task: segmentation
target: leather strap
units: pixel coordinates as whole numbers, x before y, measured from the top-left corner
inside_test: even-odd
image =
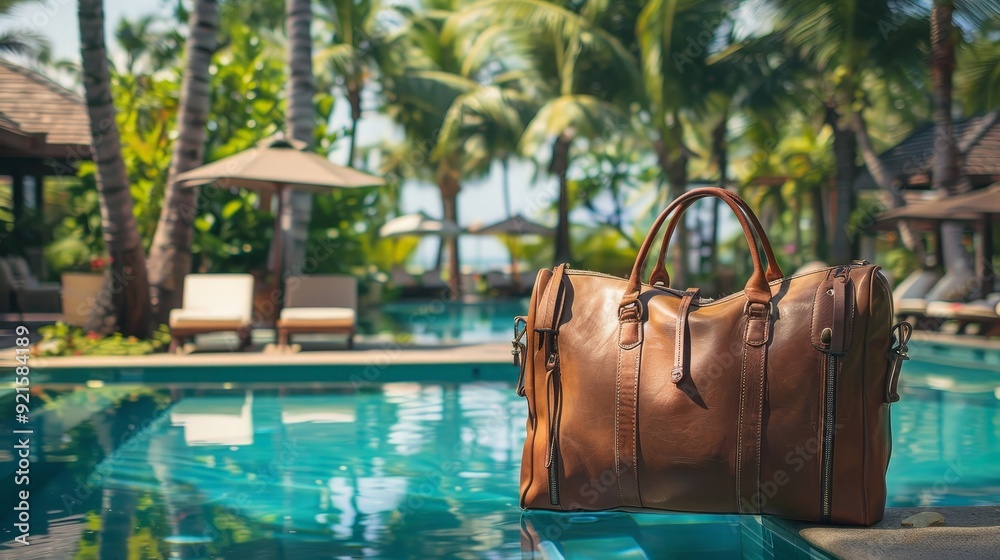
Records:
[[[655,220],[640,248],[619,306],[620,311],[637,303],[641,287],[641,275],[648,255],[657,234],[665,221],[676,209],[696,200],[707,197],[718,197],[728,204],[736,215],[744,232],[749,247],[754,249],[750,251],[753,264],[753,271],[744,288],[744,296],[752,303],[770,304],[771,295],[770,287],[757,245],[758,241],[755,237],[755,231],[747,217],[738,197],[730,192],[717,188],[700,188],[683,194],[670,203]],[[769,243],[766,237],[762,237],[759,241],[766,249]]]
[[[642,323],[642,309],[638,304],[621,312],[619,327],[619,351],[616,381],[616,401],[615,468],[621,504],[626,507],[642,507],[638,477],[638,446],[637,442],[638,428],[638,404],[640,361],[643,336]]]
[[[770,334],[771,306],[758,303],[748,303],[747,307],[741,373],[741,385],[736,466],[738,509],[740,513],[761,513],[762,501],[760,494],[760,465],[762,422],[766,375],[767,342]]]
[[[830,354],[844,354],[847,341],[848,311],[846,307],[848,274],[841,268],[837,268],[830,274],[833,274],[832,283],[833,294],[832,333],[829,349]]]
[[[676,384],[680,382],[684,377],[689,367],[687,337],[688,323],[687,319],[689,310],[694,300],[700,297],[700,288],[689,288],[684,293],[678,309],[675,332],[675,354],[674,366],[671,372],[671,381]]]
[[[649,282],[651,286],[660,284],[664,287],[669,287],[670,283],[669,275],[665,266],[665,259],[674,231],[682,221],[684,213],[694,202],[688,202],[680,207],[676,213],[672,216],[662,240],[660,250],[651,273]],[[719,188],[730,196],[718,193],[718,198],[729,198],[740,207],[753,228],[757,240],[766,239],[765,231],[756,216],[743,200],[733,193]],[[767,261],[766,277],[769,282],[783,278],[783,274],[774,256],[773,251],[769,243],[762,243]]]

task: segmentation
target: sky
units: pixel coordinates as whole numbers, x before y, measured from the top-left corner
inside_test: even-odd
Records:
[[[79,60],[79,36],[77,18],[77,0],[42,0],[22,7],[12,17],[0,22],[0,29],[10,28],[29,29],[47,38],[50,42],[54,59]],[[512,210],[547,225],[555,226],[555,212],[548,209],[557,191],[556,179],[536,173],[534,164],[515,160],[510,167],[510,179]],[[499,164],[484,180],[465,182],[459,198],[459,221],[461,226],[498,221],[506,218]],[[484,236],[464,236],[459,239],[463,267],[481,271],[507,264],[509,260],[506,250],[498,240]],[[112,57],[116,56],[113,38],[114,29],[122,18],[135,19],[142,16],[159,13],[169,17],[171,3],[165,0],[105,0],[106,34]],[[370,99],[364,103],[365,110],[359,125],[358,147],[376,145],[395,135],[394,126],[388,119],[374,110],[376,100]],[[402,206],[405,213],[421,211],[436,217],[443,215],[436,185],[407,183],[402,192]],[[425,239],[421,243],[411,264],[427,267],[433,264],[438,244],[436,239]],[[336,102],[332,125],[338,129],[348,126],[350,107],[343,98]],[[330,157],[336,164],[346,161],[348,141],[342,140]],[[570,221],[577,223],[588,220],[578,211]],[[641,210],[649,211],[644,203]]]

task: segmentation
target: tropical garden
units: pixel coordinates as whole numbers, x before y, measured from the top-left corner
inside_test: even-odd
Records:
[[[101,0],[80,0],[81,63],[51,60],[42,37],[15,29],[0,35],[0,56],[16,56],[75,81],[86,97],[92,121],[108,125],[94,135],[95,157],[47,195],[57,202],[41,226],[54,233],[46,254],[53,274],[106,257],[120,286],[107,302],[105,330],[146,339],[178,304],[184,273],[266,270],[276,218],[265,195],[238,189],[214,189],[211,196],[177,186],[177,174],[239,152],[281,131],[325,156],[347,143],[347,157],[341,162],[387,177],[387,187],[336,191],[293,205],[311,243],[322,243],[339,257],[319,263],[317,272],[347,272],[373,282],[416,247],[379,238],[379,225],[401,213],[401,193],[415,183],[436,184],[442,217],[461,223],[457,201],[486,175],[507,188],[512,163],[533,165],[537,195],[525,213],[556,226],[554,239],[535,242],[523,254],[531,267],[566,261],[577,267],[624,273],[652,218],[667,200],[695,185],[718,184],[740,192],[757,209],[787,271],[813,260],[843,262],[857,256],[863,228],[874,213],[904,203],[898,187],[877,156],[925,122],[933,122],[936,148],[932,188],[946,194],[964,189],[952,119],[1000,109],[1000,5],[976,0],[723,0],[575,1],[505,0],[394,2],[374,0],[196,1],[172,3],[172,18],[148,17],[116,22],[113,36],[105,37]],[[693,250],[672,252],[671,275],[681,285],[717,283],[720,270],[745,275],[742,240],[731,240],[713,211],[682,223],[675,243]],[[882,263],[900,277],[920,264],[926,249],[919,235],[905,226],[877,241]],[[387,117],[396,130],[379,144],[356,142],[369,114]],[[944,257],[952,263],[970,260],[960,230],[951,230]],[[459,237],[441,240],[451,258],[447,275],[459,276]],[[335,126],[331,115],[338,104],[349,105],[350,125]],[[861,193],[855,183],[860,174],[869,173],[879,189]],[[0,0],[0,19],[23,2]]]

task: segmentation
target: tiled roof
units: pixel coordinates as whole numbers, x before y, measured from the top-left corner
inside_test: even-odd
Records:
[[[88,114],[84,99],[34,71],[0,60],[0,128],[26,135],[43,135],[47,145],[76,146],[89,150],[91,140]]]
[[[966,174],[970,176],[1000,176],[1000,112],[995,111],[987,114],[955,120],[953,125],[960,153],[964,155]],[[905,178],[910,185],[927,184],[933,163],[934,149],[934,125],[930,123],[919,128],[896,146],[883,153],[880,157],[891,176]],[[856,183],[859,188],[866,189],[877,188],[870,174],[865,169],[859,176]]]

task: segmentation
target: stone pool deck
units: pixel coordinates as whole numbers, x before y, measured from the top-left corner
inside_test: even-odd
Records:
[[[515,381],[517,373],[511,364],[510,343],[435,345],[400,345],[390,339],[361,337],[353,350],[331,350],[329,344],[315,346],[304,344],[306,352],[279,353],[261,343],[247,352],[227,352],[230,341],[218,340],[218,347],[208,343],[192,353],[144,356],[31,358],[31,364],[47,384],[138,383],[163,386],[174,383],[237,384],[244,382],[259,385],[265,379],[276,385],[292,383],[356,382],[466,380]],[[897,559],[996,558],[1000,551],[1000,507],[895,508],[887,510],[884,520],[870,528],[819,526],[765,517],[764,524],[771,530],[797,536],[832,557],[849,560]],[[942,525],[924,528],[902,528],[900,521],[920,511],[936,511],[946,518]],[[0,363],[13,363],[13,349],[0,350]]]
[[[922,560],[992,558],[1000,557],[1000,507],[983,506],[979,507],[889,508],[881,522],[869,528],[820,526],[781,520],[770,520],[765,524],[774,530],[791,532],[834,557],[849,560],[882,560],[889,559]],[[923,528],[902,527],[900,521],[921,511],[933,511],[945,516],[944,524]]]

